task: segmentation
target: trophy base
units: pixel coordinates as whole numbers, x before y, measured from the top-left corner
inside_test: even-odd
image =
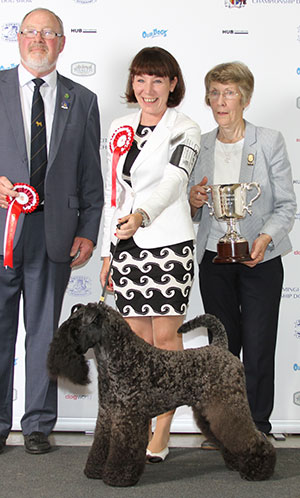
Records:
[[[243,241],[241,242],[219,242],[217,245],[217,256],[213,259],[213,263],[240,263],[246,261],[250,261],[252,260],[249,253],[248,241]]]

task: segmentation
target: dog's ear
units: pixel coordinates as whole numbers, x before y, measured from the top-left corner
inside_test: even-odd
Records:
[[[74,328],[74,322],[69,319],[63,323],[55,333],[49,348],[47,362],[50,378],[55,379],[58,377],[64,377],[76,384],[85,385],[89,383],[89,379],[88,375],[89,371],[89,366],[87,361],[79,344],[76,340],[76,328]]]
[[[88,305],[84,307],[83,311],[82,320],[82,325],[84,326],[88,326],[92,324],[100,314],[100,311],[97,305],[92,303],[89,303]]]
[[[80,316],[80,318],[82,326],[88,326],[92,324],[95,320],[99,314],[99,308],[97,304],[98,303],[88,303],[87,305],[81,304],[75,304],[71,309],[71,313],[70,317],[71,319],[76,318]]]
[[[75,313],[77,311],[84,306],[83,304],[79,303],[80,304],[76,304],[72,306],[71,311],[71,315]]]

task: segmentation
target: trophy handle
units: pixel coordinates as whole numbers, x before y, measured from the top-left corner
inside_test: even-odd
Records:
[[[261,189],[258,183],[254,182],[252,182],[248,183],[242,184],[242,188],[245,192],[245,190],[251,190],[254,186],[257,190],[257,193],[250,201],[248,205],[243,208],[245,210],[251,215],[252,215],[252,211],[250,208],[255,200],[259,197],[261,193]]]
[[[204,201],[205,204],[211,209],[210,216],[213,216],[215,211],[214,209],[214,205],[209,203],[209,201]],[[212,189],[211,186],[203,186],[203,187],[206,191],[207,193],[211,193]]]

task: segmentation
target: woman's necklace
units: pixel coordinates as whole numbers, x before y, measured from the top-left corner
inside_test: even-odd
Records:
[[[243,144],[242,140],[232,143],[226,143],[222,142],[218,139],[217,139],[223,155],[225,159],[224,158],[225,163],[229,164],[232,160],[233,157],[235,156],[236,152],[242,148]]]

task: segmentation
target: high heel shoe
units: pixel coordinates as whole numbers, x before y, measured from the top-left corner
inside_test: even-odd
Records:
[[[159,463],[164,461],[169,453],[169,448],[167,447],[160,452],[155,453],[150,451],[148,448],[146,451],[146,458],[148,462],[153,463]]]

